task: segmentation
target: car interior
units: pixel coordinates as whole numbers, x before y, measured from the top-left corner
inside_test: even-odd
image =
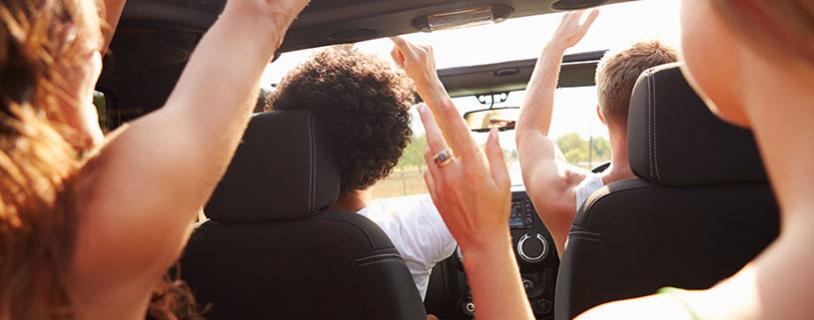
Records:
[[[549,233],[521,185],[513,187],[510,227],[515,255],[530,304],[537,319],[569,319],[603,302],[651,293],[661,287],[705,288],[734,273],[774,239],[778,232],[777,207],[751,134],[714,118],[674,65],[647,71],[634,88],[628,125],[630,162],[638,179],[612,184],[593,195],[579,211],[561,262]],[[318,119],[304,111],[277,111],[255,115],[227,172],[204,210],[209,220],[197,226],[182,257],[179,269],[200,303],[211,305],[205,317],[215,319],[258,318],[301,319],[425,319],[428,313],[443,319],[473,319],[477,306],[472,303],[459,251],[434,267],[426,297],[423,302],[404,263],[385,232],[363,216],[327,209],[339,196],[339,175],[330,140]],[[163,105],[198,41],[223,8],[225,0],[129,0],[104,63],[104,72],[96,90],[104,94],[103,122],[111,130]],[[279,53],[326,46],[552,13],[626,1],[580,0],[351,0],[345,1],[313,0],[292,26]],[[524,90],[537,60],[524,59],[438,70],[439,76],[453,98]],[[563,88],[593,86],[596,68],[605,51],[590,51],[565,55],[559,86]]]

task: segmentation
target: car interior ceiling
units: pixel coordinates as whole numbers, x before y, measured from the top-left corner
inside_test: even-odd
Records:
[[[105,60],[103,73],[97,89],[106,95],[111,123],[113,127],[160,107],[165,102],[196,45],[206,30],[213,24],[223,7],[225,0],[153,0],[149,1],[128,1],[122,18]],[[292,26],[279,52],[285,52],[344,43],[349,43],[418,32],[423,28],[415,22],[432,14],[451,12],[468,8],[488,6],[508,8],[508,17],[512,18],[557,12],[554,8],[577,8],[606,3],[624,2],[629,0],[479,0],[457,1],[433,0],[351,0],[345,1],[313,0]],[[534,65],[532,59],[487,66],[441,71],[455,96],[523,88]],[[572,84],[593,83],[593,68],[590,63],[580,66],[578,62],[595,62],[601,56],[600,52],[571,56],[573,64],[567,65],[563,73],[563,82]],[[490,73],[494,75],[474,80]]]

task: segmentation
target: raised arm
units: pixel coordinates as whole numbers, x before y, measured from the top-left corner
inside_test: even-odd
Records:
[[[429,149],[425,155],[428,168],[424,178],[433,201],[465,257],[463,261],[476,307],[477,319],[534,319],[522,286],[517,265],[511,246],[511,238],[507,224],[511,198],[509,177],[496,131],[492,132],[488,140],[485,154],[480,150],[437,76],[434,59],[431,47],[414,45],[399,38],[393,38],[394,43],[393,58],[415,82],[418,93],[428,106],[419,106],[419,114],[426,130]],[[448,148],[455,151],[457,159],[445,164],[434,163],[434,157]]]
[[[519,160],[526,189],[536,209],[550,231],[557,247],[557,252],[561,254],[576,210],[576,199],[574,188],[585,176],[581,171],[569,165],[555,143],[548,135],[552,118],[554,95],[556,89],[564,51],[578,42],[587,32],[589,27],[598,15],[598,11],[592,10],[584,23],[580,23],[584,11],[577,11],[565,14],[561,24],[550,42],[546,46],[538,60],[530,82],[516,129],[516,136]]]
[[[443,105],[452,102],[437,73],[436,65],[432,46],[425,45],[419,45],[411,43],[399,37],[392,37],[391,39],[395,45],[391,53],[394,60],[406,73],[414,82],[418,94],[434,115],[445,139],[450,139],[451,137],[447,135],[450,131],[446,120],[440,112]]]
[[[133,286],[151,287],[175,260],[186,241],[192,223],[224,172],[245,128],[257,94],[259,80],[266,65],[281,42],[290,23],[306,4],[307,0],[233,0],[228,2],[222,15],[203,38],[164,107],[113,133],[96,157],[86,165],[76,188],[80,218],[73,268],[79,294],[98,295],[105,290],[112,290],[109,284],[126,282]]]
[[[423,105],[418,108],[424,125],[429,149],[425,155],[428,168],[425,181],[434,203],[461,249],[466,274],[476,308],[476,318],[481,319],[534,319],[521,283],[520,274],[511,246],[511,238],[507,223],[509,216],[511,197],[509,177],[496,129],[491,132],[486,145],[486,155],[481,151],[471,136],[459,113],[452,103],[444,103],[438,111],[448,124],[447,134],[451,139],[446,141],[432,113]],[[448,148],[458,151],[457,159],[447,163],[437,163],[433,158]]]

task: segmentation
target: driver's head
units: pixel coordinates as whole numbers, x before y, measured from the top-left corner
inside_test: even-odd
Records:
[[[341,194],[366,189],[389,174],[397,163],[411,136],[409,109],[414,102],[412,82],[404,75],[383,60],[351,48],[332,48],[319,52],[285,76],[275,91],[269,97],[269,107],[273,110],[284,110],[303,109],[310,110],[324,121],[333,140],[339,163],[341,179]]]
[[[621,51],[607,53],[601,60],[597,69],[595,81],[598,92],[599,111],[611,130],[617,130],[626,131],[629,103],[633,88],[640,75],[646,70],[653,67],[677,61],[677,52],[672,48],[654,40],[655,41],[641,42]]]

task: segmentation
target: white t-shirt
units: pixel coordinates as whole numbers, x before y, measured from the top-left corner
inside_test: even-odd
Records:
[[[374,203],[358,212],[375,222],[388,236],[404,260],[411,274],[423,300],[426,294],[428,284],[431,271],[435,264],[442,261],[452,255],[457,245],[428,195],[394,202],[382,202]]]
[[[580,184],[575,187],[576,199],[576,209],[578,210],[591,195],[597,190],[603,187],[604,183],[602,179],[602,175],[594,173],[590,173]]]

